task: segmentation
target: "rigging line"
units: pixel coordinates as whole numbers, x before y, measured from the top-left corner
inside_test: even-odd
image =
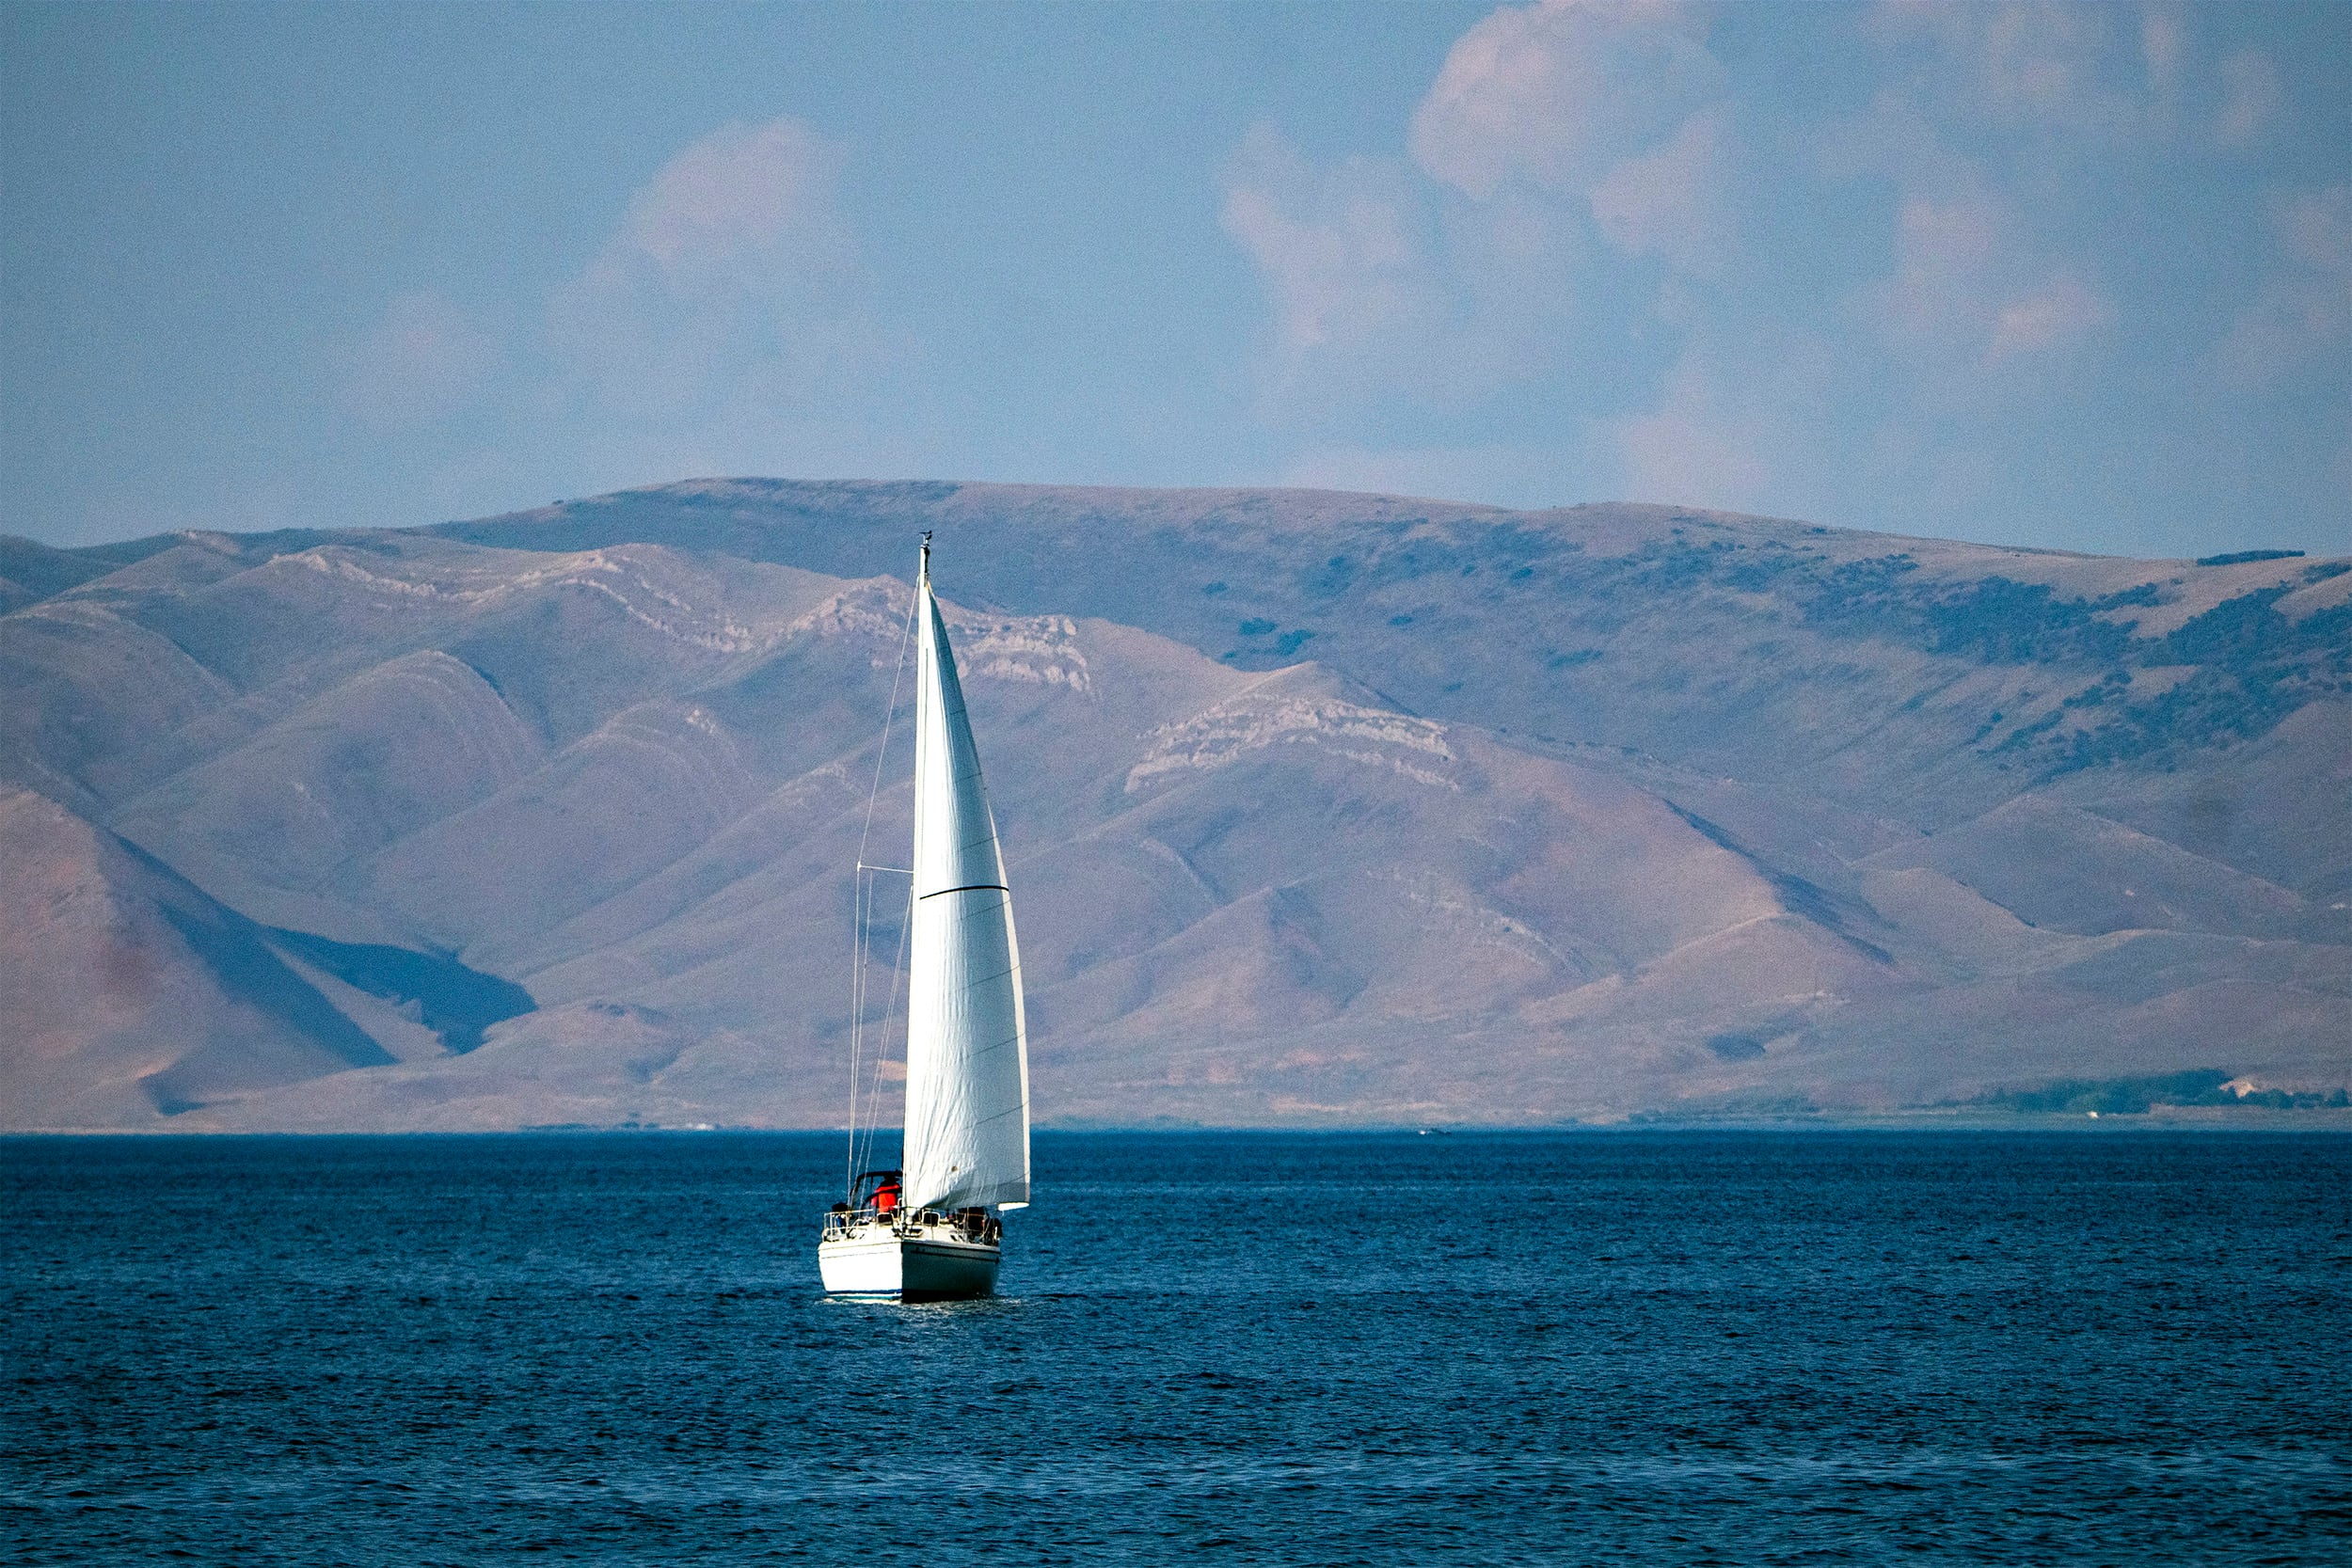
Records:
[[[877,1060],[874,1082],[875,1094],[869,1124],[868,1144],[869,1155],[878,1135],[883,1064],[888,1058],[893,1021],[901,1019],[898,1011],[901,981],[904,976],[914,912],[911,882],[901,919],[899,941],[894,956],[891,987],[886,1000],[883,1039]],[[910,1012],[898,1026],[904,1038],[906,1064],[911,1068],[911,999]],[[906,1163],[902,1133],[901,1166]],[[912,1089],[911,1074],[907,1082]]]
[[[853,1196],[854,1186],[860,1056],[862,1052],[865,994],[864,974],[866,949],[865,877],[853,870],[853,944],[850,1043],[848,1169],[845,1174],[844,1201]]]
[[[875,1054],[866,1138],[866,1158],[870,1163],[879,1131],[880,1104],[882,1089],[882,1069],[889,1057],[891,1022],[896,1020],[900,979],[911,934],[914,903],[910,883],[909,896],[900,927],[899,940],[894,958],[891,986],[884,1017],[882,1040]],[[906,1164],[902,1142],[901,1167]]]
[[[886,755],[887,744],[903,676],[907,648],[913,637],[920,596],[919,589],[910,594],[910,605],[898,655],[889,706],[886,710],[882,741],[862,829],[857,859],[862,864],[869,842],[871,826]]]
[[[892,1057],[893,1031],[899,1022],[898,1007],[899,985],[911,935],[913,906],[910,884],[908,906],[901,922],[883,1017],[878,1022],[881,1033],[871,1056],[871,1073],[866,1093],[863,1148],[861,1151],[854,1121],[851,1135],[851,1170],[873,1168],[884,1085],[884,1071]],[[868,880],[865,902],[867,965],[872,955],[870,927],[878,892]],[[853,1115],[858,1086],[852,1078]],[[870,979],[864,994],[870,1005]]]
[[[866,912],[867,901],[856,885],[864,880],[853,871],[853,907],[854,911],[850,1118],[845,1201],[854,1187],[857,1141],[858,1069],[863,1039],[864,1006],[866,991],[864,970],[866,948]],[[894,670],[894,677],[855,863],[863,868],[887,752],[887,747],[903,677],[907,649],[913,636],[922,592],[919,584],[910,593],[910,603]]]
[[[845,1176],[844,1201],[854,1196],[857,1116],[866,1001],[869,989],[866,977],[870,942],[867,912],[870,896],[866,877],[853,871],[853,962],[848,1170]]]
[[[861,878],[860,932],[862,941],[860,962],[860,1016],[862,1023],[870,1003],[870,979],[867,974],[872,956],[870,925],[873,911],[873,895],[870,882]],[[850,1155],[850,1181],[853,1190],[856,1171],[867,1164],[862,1158],[859,1135],[858,1108],[863,1088],[859,1072],[866,1065],[866,1058],[862,1056],[852,1062],[851,1090],[852,1111]],[[880,1058],[887,1050],[886,1036],[872,1054],[875,1071],[879,1073]]]

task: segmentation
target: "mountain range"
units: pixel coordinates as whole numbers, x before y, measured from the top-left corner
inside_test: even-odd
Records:
[[[2259,549],[2191,563],[1979,546],[1666,507],[1602,504],[1536,512],[1330,492],[693,481],[418,530],[183,533],[81,549],[0,544],[0,1120],[12,1129],[397,1130],[570,1125],[837,1125],[847,1117],[851,932],[862,893],[876,910],[875,1018],[890,991],[899,882],[885,870],[908,832],[905,725],[881,735],[898,680],[916,536],[929,530],[1015,891],[1040,1120],[1073,1125],[1526,1123],[2011,1103],[2046,1086],[2212,1073],[2219,1096],[2337,1097],[2352,1081],[2352,562]]]

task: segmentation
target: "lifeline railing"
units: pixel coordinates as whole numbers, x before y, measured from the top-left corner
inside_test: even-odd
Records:
[[[974,1241],[993,1242],[1002,1235],[1001,1220],[984,1214],[976,1224],[961,1214],[945,1214],[933,1210],[896,1210],[887,1214],[869,1209],[855,1211],[832,1211],[824,1215],[823,1233],[826,1239],[845,1239],[856,1231],[866,1227],[886,1224],[894,1234],[904,1235],[917,1230],[948,1229]]]

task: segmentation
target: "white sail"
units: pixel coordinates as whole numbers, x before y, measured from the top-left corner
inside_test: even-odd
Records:
[[[917,591],[919,629],[905,1145],[903,1158],[906,1202],[917,1208],[1021,1207],[1029,1197],[1026,1047],[1017,945],[1000,850],[951,651],[929,578],[927,545]]]

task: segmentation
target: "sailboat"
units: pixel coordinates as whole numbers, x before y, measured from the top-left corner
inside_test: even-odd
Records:
[[[900,1168],[852,1173],[847,1196],[825,1216],[818,1251],[824,1288],[830,1293],[914,1301],[979,1297],[993,1293],[1001,1258],[1004,1212],[1028,1206],[1030,1175],[1025,1022],[1009,891],[955,661],[930,579],[930,534],[924,533],[913,616],[916,625],[915,757],[907,958],[905,1118]],[[856,1164],[855,1086],[853,1081],[850,1167]]]

